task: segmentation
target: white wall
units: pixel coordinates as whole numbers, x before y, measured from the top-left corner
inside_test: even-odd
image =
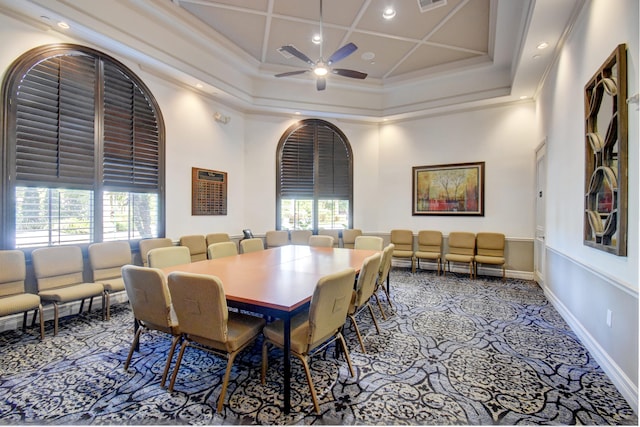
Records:
[[[628,81],[628,96],[638,94],[639,59],[638,0],[593,0],[586,3],[572,32],[544,86],[538,101],[539,139],[547,139],[547,162],[546,237],[548,268],[545,280],[545,292],[571,324],[636,410],[638,395],[638,287],[639,270],[638,257],[639,190],[638,179],[639,164],[638,149],[638,104],[629,104],[628,246],[626,257],[617,256],[583,245],[584,179],[584,86],[619,43],[627,43]],[[612,327],[606,325],[606,310],[612,310]]]

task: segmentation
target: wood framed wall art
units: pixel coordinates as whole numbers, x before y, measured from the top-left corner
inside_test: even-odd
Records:
[[[227,173],[213,170],[194,168],[192,170],[192,215],[227,215]]]

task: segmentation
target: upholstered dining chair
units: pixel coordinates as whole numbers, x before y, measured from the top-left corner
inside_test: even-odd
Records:
[[[308,238],[312,236],[312,231],[310,230],[291,230],[290,234],[291,244],[296,245],[308,245],[308,240],[310,239]]]
[[[505,235],[501,233],[489,232],[479,232],[476,236],[476,254],[474,257],[474,273],[477,278],[477,270],[478,264],[488,264],[500,266],[502,270],[502,278],[504,282],[506,280],[505,267],[505,256],[504,252],[505,246]]]
[[[47,301],[53,303],[54,309],[54,337],[58,331],[59,304],[81,300],[79,312],[82,312],[85,298],[90,300],[88,309],[90,311],[94,297],[101,297],[104,308],[105,301],[104,296],[104,286],[100,283],[90,283],[84,282],[83,275],[84,264],[80,247],[74,246],[55,246],[35,249],[32,253],[32,260],[38,288],[38,294],[42,301]]]
[[[470,278],[473,278],[473,270],[476,238],[475,234],[470,232],[450,232],[448,238],[448,250],[444,257],[447,264],[447,269],[444,270],[445,276],[448,269],[450,273],[450,262],[465,263],[469,265],[469,272]]]
[[[418,234],[418,248],[415,252],[415,256],[417,264],[417,268],[420,268],[420,260],[425,260],[434,261],[437,266],[437,274],[440,274],[442,254],[442,232],[435,230],[420,230]]]
[[[388,319],[387,318],[377,294],[381,290],[385,295],[391,311],[393,310],[393,306],[391,300],[388,288],[389,283],[389,276],[391,268],[392,258],[394,248],[394,244],[388,244],[383,250],[380,263],[379,273],[377,278],[376,289],[373,295],[378,305],[384,320]]]
[[[115,241],[111,242],[106,242],[96,243],[89,245],[88,250],[89,260],[92,272],[94,283],[102,283],[105,293],[105,303],[103,308],[106,320],[110,320],[110,297],[112,294],[125,291],[124,283],[121,270],[124,265],[132,263],[132,255],[129,243],[124,241]]]
[[[318,231],[318,235],[323,236],[329,236],[333,237],[333,246],[335,247],[339,247],[340,245],[340,230],[334,229],[319,229]]]
[[[271,230],[266,232],[265,237],[266,244],[267,248],[277,247],[284,246],[289,244],[289,235],[288,231],[284,230]]]
[[[227,242],[231,241],[230,237],[228,233],[210,233],[206,235],[206,243],[207,247],[210,245],[214,243]]]
[[[370,302],[376,288],[380,265],[381,258],[381,254],[374,254],[364,260],[356,281],[355,289],[353,291],[351,302],[348,312],[348,316],[353,324],[363,353],[367,352],[355,317],[366,307],[368,308],[376,329],[379,335],[380,330],[372,308]]]
[[[128,370],[134,350],[138,347],[142,332],[155,330],[171,335],[172,339],[161,380],[161,387],[164,387],[168,375],[171,362],[176,347],[181,337],[179,323],[173,308],[165,274],[160,269],[125,264],[122,268],[122,275],[136,325],[136,331],[123,369]]]
[[[355,249],[359,249],[374,250],[383,251],[384,241],[381,237],[373,236],[358,236],[355,240],[353,247]]]
[[[204,235],[187,235],[185,236],[181,236],[179,240],[179,245],[184,246],[188,248],[190,252],[191,262],[199,261],[207,259],[207,246],[206,239]]]
[[[342,348],[352,377],[354,373],[347,346],[341,331],[345,323],[352,295],[355,277],[355,269],[349,268],[337,273],[322,277],[318,282],[311,299],[309,310],[302,312],[291,319],[291,337],[290,346],[291,353],[302,362],[306,375],[315,410],[319,415],[320,409],[312,378],[308,360],[314,354],[314,350],[324,348],[328,343],[338,340]],[[263,332],[264,338],[262,356],[262,383],[265,384],[268,354],[268,344],[283,348],[284,344],[283,323],[280,319],[264,327]]]
[[[26,266],[24,254],[21,250],[0,250],[0,317],[2,317],[14,314],[23,313],[23,331],[26,331],[28,312],[34,309],[34,322],[36,314],[39,316],[40,326],[40,339],[44,340],[44,317],[40,297],[35,294],[27,292],[25,288],[26,270]]]
[[[390,243],[394,244],[395,248],[393,254],[393,258],[409,259],[411,263],[411,271],[415,273],[415,263],[413,243],[413,233],[411,230],[395,229],[391,230],[390,239]]]
[[[176,265],[187,264],[191,263],[191,256],[188,248],[183,246],[172,246],[170,247],[163,247],[150,250],[147,254],[149,267],[158,268],[163,268]]]
[[[179,272],[171,272],[168,277],[168,285],[175,310],[183,336],[182,344],[176,362],[169,387],[169,391],[173,391],[184,353],[187,347],[195,347],[226,356],[228,360],[216,411],[221,413],[232,367],[236,356],[259,336],[265,324],[265,320],[251,315],[233,312],[228,310],[223,286],[219,278],[209,275],[204,275]]]
[[[342,237],[343,247],[353,249],[355,244],[355,241],[358,236],[362,236],[362,229],[343,229],[342,232]]]
[[[225,242],[212,243],[210,246],[209,244],[207,251],[209,259],[215,259],[230,256],[237,255],[238,253],[237,247],[235,243],[230,241]]]
[[[309,237],[308,241],[308,245],[314,247],[333,247],[334,245],[334,239],[332,236],[324,235],[313,235]]]
[[[148,266],[148,252],[153,249],[163,247],[169,247],[173,246],[172,240],[169,238],[152,238],[140,240],[139,245],[139,251],[143,266]]]
[[[242,253],[248,253],[257,251],[261,251],[265,249],[263,240],[260,238],[251,238],[249,239],[245,239],[240,241],[240,245]]]

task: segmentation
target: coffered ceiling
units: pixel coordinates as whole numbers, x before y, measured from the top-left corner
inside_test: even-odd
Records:
[[[0,12],[46,31],[57,31],[111,52],[138,65],[142,70],[198,90],[222,103],[245,112],[290,113],[295,110],[310,115],[344,117],[362,120],[398,119],[493,103],[516,102],[522,97],[535,97],[557,51],[585,0],[433,0],[433,5],[421,10],[430,0],[322,0],[322,44],[313,44],[312,39],[320,30],[320,0],[119,0],[99,1],[77,0],[0,0]],[[311,66],[295,56],[283,55],[278,48],[290,44],[314,61],[328,57],[346,43],[354,43],[358,50],[332,66],[367,73],[363,81],[332,74],[327,77],[327,90],[316,91],[315,78],[311,72],[279,78],[273,75],[298,70],[308,70]],[[388,6],[395,9],[395,18],[386,20],[382,14]],[[66,21],[71,27],[63,30],[57,26],[58,21]],[[549,46],[545,50],[537,49],[543,41]]]

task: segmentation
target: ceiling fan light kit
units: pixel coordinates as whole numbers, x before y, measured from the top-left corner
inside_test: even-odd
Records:
[[[281,73],[275,75],[275,77],[285,77],[303,74],[312,71],[317,76],[316,87],[318,91],[326,89],[326,81],[325,76],[330,73],[350,78],[363,79],[367,77],[366,73],[348,69],[336,68],[331,68],[331,65],[347,57],[357,50],[357,46],[353,43],[348,43],[337,50],[325,61],[322,55],[323,39],[323,15],[322,0],[320,0],[320,33],[319,37],[320,53],[320,58],[315,62],[291,44],[280,47],[278,51],[285,56],[288,54],[301,60],[308,64],[311,68],[304,70],[300,70]]]

